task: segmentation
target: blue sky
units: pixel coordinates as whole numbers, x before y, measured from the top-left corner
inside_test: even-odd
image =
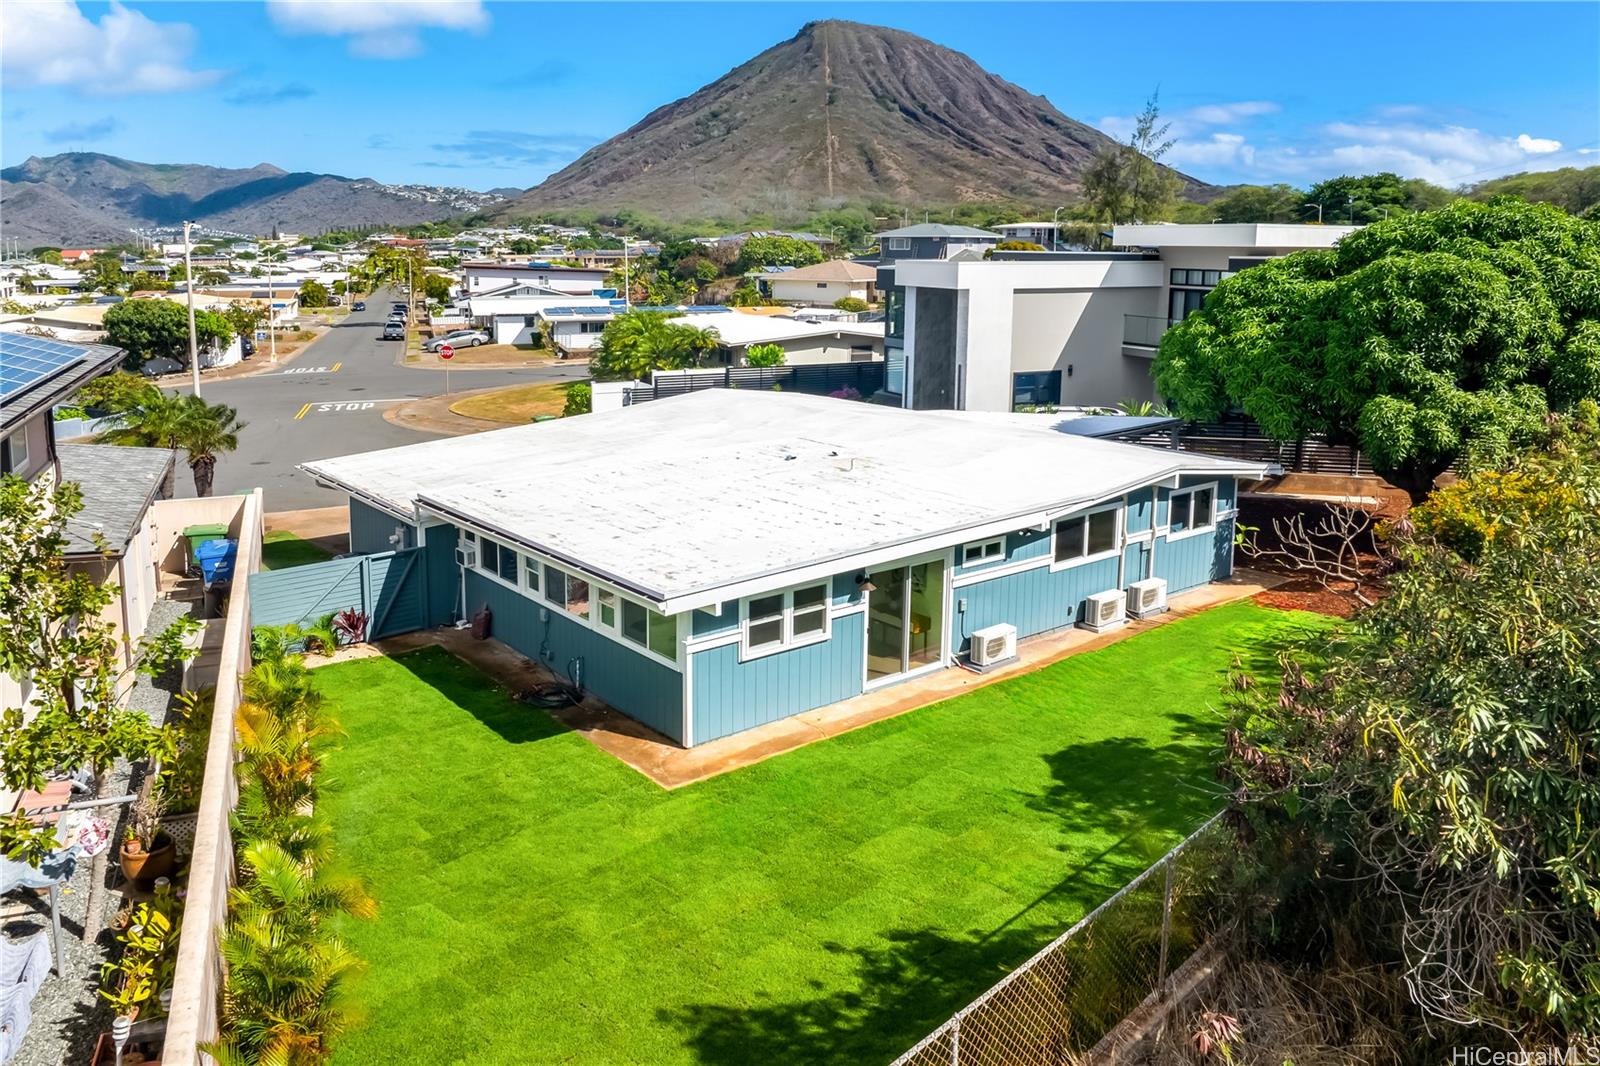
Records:
[[[840,17],[898,27],[967,53],[990,71],[1049,99],[1064,113],[1118,135],[1155,88],[1179,138],[1169,161],[1205,180],[1308,183],[1326,176],[1388,169],[1452,185],[1519,170],[1600,163],[1600,4],[1406,4],[1194,3],[1059,4],[479,3],[474,0],[295,0],[135,3],[7,0],[0,4],[0,161],[9,166],[30,156],[88,149],[150,162],[192,162],[238,167],[270,162],[289,169],[478,188],[530,186],[655,108],[706,83],[817,18]]]

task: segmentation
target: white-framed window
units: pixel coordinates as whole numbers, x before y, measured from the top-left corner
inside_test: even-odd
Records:
[[[1060,569],[1114,556],[1120,550],[1123,524],[1121,517],[1121,503],[1101,507],[1087,512],[1057,519],[1052,526],[1053,544],[1052,569]]]
[[[619,610],[617,594],[609,589],[601,588],[595,588],[595,622],[599,627],[613,631],[617,630],[619,622]]]
[[[741,658],[755,657],[826,640],[831,632],[829,583],[825,581],[788,590],[747,598],[742,605]]]
[[[905,251],[911,249],[911,241],[909,237],[890,237],[888,246],[891,251]]]
[[[677,645],[676,620],[671,616],[663,615],[633,600],[624,598],[621,602],[621,634],[624,639],[671,661],[676,661]]]
[[[519,557],[516,551],[487,537],[476,538],[478,542],[478,568],[485,573],[494,576],[516,588],[519,583]],[[472,535],[468,532],[467,539],[472,540]]]
[[[1006,555],[1004,538],[996,538],[986,541],[970,543],[962,546],[960,564],[964,566],[979,565],[1001,561]]]
[[[1215,527],[1216,515],[1216,485],[1214,483],[1175,491],[1169,497],[1168,539],[1174,539],[1209,532]]]
[[[13,432],[7,439],[9,461],[8,472],[17,473],[25,470],[28,466],[29,454],[29,448],[26,427]]]
[[[541,588],[541,568],[539,562],[531,557],[523,557],[523,568],[524,584],[527,590],[538,594]]]

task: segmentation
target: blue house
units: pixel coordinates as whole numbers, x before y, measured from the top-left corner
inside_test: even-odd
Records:
[[[352,551],[377,553],[413,548],[424,563],[426,622],[437,625],[490,608],[494,637],[682,745],[697,745],[955,664],[1013,653],[1009,641],[1080,624],[1098,628],[1119,623],[1132,588],[1137,610],[1160,609],[1170,597],[1230,574],[1237,481],[1263,476],[1265,466],[1073,435],[1056,416],[912,411],[790,393],[711,390],[616,411],[308,463],[304,470],[350,497]]]

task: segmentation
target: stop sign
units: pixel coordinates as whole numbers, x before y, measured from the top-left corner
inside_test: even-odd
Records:
[[[448,344],[439,346],[438,355],[443,359],[448,360],[453,357],[454,351],[453,347]]]

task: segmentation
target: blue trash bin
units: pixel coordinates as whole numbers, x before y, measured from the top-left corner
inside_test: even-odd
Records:
[[[195,558],[200,567],[204,585],[208,588],[218,584],[225,585],[231,583],[237,554],[237,542],[230,539],[214,539],[202,543],[194,550]]]

